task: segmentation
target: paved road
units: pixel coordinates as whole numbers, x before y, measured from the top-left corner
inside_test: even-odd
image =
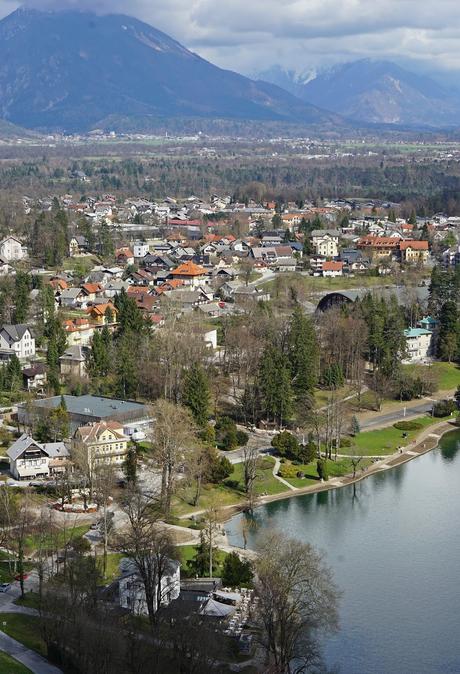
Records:
[[[27,667],[35,674],[62,674],[62,670],[50,664],[50,663],[37,653],[27,648],[22,644],[0,631],[0,650],[10,655]]]
[[[360,423],[361,430],[370,430],[382,427],[387,425],[391,425],[395,422],[416,417],[431,411],[433,406],[433,402],[429,401],[422,403],[419,405],[407,408],[404,414],[404,409],[396,410],[386,414],[377,414],[370,419],[364,420]]]

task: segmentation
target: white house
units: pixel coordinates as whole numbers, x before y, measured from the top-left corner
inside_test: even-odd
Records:
[[[404,331],[407,348],[407,356],[406,361],[411,363],[424,361],[432,356],[433,332],[422,328],[411,328]]]
[[[35,356],[36,351],[35,346],[35,340],[31,330],[27,325],[21,324],[15,325],[3,325],[0,331],[0,349],[9,349],[13,351],[19,359],[27,359]]]
[[[33,479],[37,477],[48,477],[51,473],[62,472],[68,463],[69,453],[64,443],[62,442],[40,444],[27,434],[23,434],[7,451],[10,464],[10,471],[14,478],[18,480],[27,479]]]
[[[10,236],[0,242],[0,256],[8,262],[17,261],[24,259],[27,255],[27,251],[19,240],[14,237]]]
[[[144,586],[135,566],[131,560],[122,560],[121,566],[125,571],[119,581],[119,602],[121,607],[126,609],[136,615],[147,615],[148,613]],[[163,606],[168,606],[170,602],[178,598],[180,593],[180,563],[175,560],[168,560],[166,569],[159,581],[160,604]],[[158,593],[158,578],[157,576],[155,595]]]
[[[314,230],[311,232],[312,240],[312,244],[317,255],[321,255],[327,257],[338,257],[338,246],[341,233],[336,230]]]
[[[144,258],[149,252],[149,245],[145,242],[140,241],[136,241],[134,244],[133,249],[134,258]]]

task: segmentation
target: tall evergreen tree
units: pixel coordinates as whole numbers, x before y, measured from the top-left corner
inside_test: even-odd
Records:
[[[198,426],[204,428],[207,424],[209,416],[211,398],[208,378],[202,366],[195,362],[187,371],[184,378],[183,395],[183,402],[191,411],[192,415]]]
[[[312,322],[305,314],[299,305],[297,306],[292,314],[287,341],[288,355],[292,377],[292,383],[297,403],[304,402],[313,393],[314,389],[318,382],[319,372],[319,347],[314,327]]]
[[[292,411],[293,394],[291,386],[291,373],[288,359],[279,348],[269,345],[265,350],[262,356],[259,364],[258,381],[258,386],[261,396],[261,403],[263,412],[266,418],[281,425],[290,418]]]

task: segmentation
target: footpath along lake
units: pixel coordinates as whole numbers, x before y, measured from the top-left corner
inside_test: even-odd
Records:
[[[256,519],[261,528],[276,528],[288,535],[310,543],[324,551],[337,583],[343,594],[340,607],[341,630],[324,644],[328,667],[337,665],[341,674],[458,674],[460,670],[460,634],[458,624],[460,613],[460,431],[454,431],[441,438],[438,448],[402,466],[371,476],[357,484],[355,499],[352,486],[271,503],[256,509]],[[227,531],[231,543],[242,546],[241,514],[228,522]],[[253,547],[257,533],[252,530],[248,535],[248,547]]]

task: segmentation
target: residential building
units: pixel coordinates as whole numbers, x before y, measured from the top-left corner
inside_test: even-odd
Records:
[[[79,345],[72,345],[67,347],[63,355],[59,358],[60,368],[60,372],[64,377],[71,376],[79,378],[84,378],[87,376],[86,367],[86,357],[89,352],[89,348]]]
[[[416,261],[426,262],[429,256],[429,245],[428,241],[410,240],[404,240],[400,242],[401,259],[407,262],[418,262]]]
[[[335,277],[343,275],[343,261],[329,261],[325,260],[322,265],[322,277]]]
[[[87,461],[89,466],[93,466],[104,464],[121,465],[125,459],[128,449],[129,438],[123,434],[123,427],[119,422],[113,421],[101,421],[78,427],[72,439],[72,453],[78,453],[82,450],[87,456]]]
[[[406,361],[411,363],[418,362],[423,362],[432,356],[433,338],[433,331],[422,328],[411,328],[404,331],[405,339],[406,337],[407,355]]]
[[[358,240],[357,244],[357,248],[368,253],[371,258],[379,258],[388,257],[399,254],[399,247],[400,241],[396,238],[392,237],[370,236],[366,236]]]
[[[46,386],[47,378],[46,366],[42,363],[35,363],[35,364],[22,370],[23,381],[23,385],[26,390],[29,391],[43,390]]]
[[[202,285],[208,282],[208,275],[207,270],[191,261],[189,261],[181,264],[169,274],[175,279],[179,279],[183,281],[184,285],[195,287]]]
[[[140,241],[136,241],[134,244],[133,249],[134,258],[141,259],[139,258],[144,258],[149,252],[149,245],[145,242]]]
[[[337,230],[314,230],[311,232],[312,244],[316,254],[327,257],[338,257],[338,246],[341,233]]]
[[[27,250],[18,239],[12,236],[4,238],[0,243],[0,257],[7,262],[12,262],[19,261],[27,257]]]
[[[29,435],[23,434],[20,438],[13,443],[7,452],[9,459],[10,471],[14,478],[18,480],[33,479],[39,477],[48,477],[51,473],[61,472],[65,469],[69,462],[69,453],[66,445],[62,442],[41,444],[37,442]]]
[[[124,572],[118,583],[119,587],[119,602],[121,607],[128,610],[135,615],[148,615],[144,585],[134,564],[131,560],[122,561]],[[179,598],[180,590],[180,563],[176,560],[168,560],[165,571],[160,579],[157,578],[154,596],[160,595],[160,602],[161,606],[168,606],[170,602]]]
[[[19,324],[15,325],[3,325],[0,331],[0,349],[5,350],[12,350],[20,360],[30,359],[34,357],[36,352],[35,345],[35,340],[31,329],[26,324]]]

